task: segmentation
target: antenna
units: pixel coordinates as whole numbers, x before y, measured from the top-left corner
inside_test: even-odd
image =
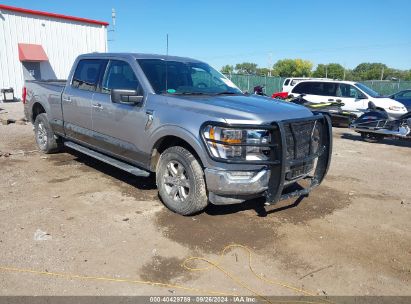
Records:
[[[169,43],[169,36],[167,32],[166,37],[166,55],[167,55],[165,63],[166,75],[165,83],[166,87],[166,94],[168,91],[168,65],[167,61],[168,61]]]
[[[167,32],[166,37],[166,54],[168,57],[169,51],[169,36]]]

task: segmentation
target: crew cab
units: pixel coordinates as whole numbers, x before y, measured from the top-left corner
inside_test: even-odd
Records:
[[[175,212],[185,215],[196,213],[204,209],[210,202],[214,204],[232,204],[263,196],[267,205],[294,196],[304,196],[321,183],[327,171],[331,155],[331,130],[329,118],[315,114],[304,107],[256,95],[244,94],[228,79],[207,64],[193,59],[170,56],[139,54],[94,53],[78,56],[66,81],[26,81],[24,103],[26,116],[34,125],[35,138],[39,149],[45,153],[59,152],[63,146],[76,150],[138,176],[148,176],[155,173],[160,197],[165,205]]]

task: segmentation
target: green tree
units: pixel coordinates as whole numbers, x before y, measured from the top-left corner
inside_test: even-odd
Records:
[[[385,64],[381,63],[361,63],[353,70],[354,78],[358,79],[359,80],[372,80],[381,79],[382,74],[383,75],[383,79],[385,79],[384,75],[388,68]]]
[[[257,72],[256,70],[257,75],[267,76],[270,75],[271,70],[267,68],[257,68]]]
[[[329,64],[319,64],[313,74],[314,77],[322,78],[326,78],[326,77],[334,79],[343,79],[344,77],[344,67],[341,65],[337,63],[331,63]]]
[[[301,59],[284,59],[276,62],[273,67],[274,73],[274,75],[282,77],[301,77],[305,76],[307,77],[311,75],[311,70],[313,66],[313,65],[310,61]]]
[[[256,74],[257,72],[257,64],[248,62],[246,62],[242,63],[236,64],[235,69],[238,74]]]
[[[221,68],[220,72],[221,70],[221,73],[226,74],[232,74],[234,70],[234,66],[230,65],[225,65]]]

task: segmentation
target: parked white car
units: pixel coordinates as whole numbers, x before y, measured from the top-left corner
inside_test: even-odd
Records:
[[[368,107],[369,102],[373,102],[377,108],[384,109],[391,118],[398,118],[407,112],[406,107],[399,102],[389,98],[380,96],[378,93],[361,83],[348,81],[328,80],[302,80],[291,89],[290,96],[295,97],[305,93],[304,99],[313,103],[334,102],[341,102],[345,105],[341,108],[344,110],[349,111],[358,116],[365,112]]]

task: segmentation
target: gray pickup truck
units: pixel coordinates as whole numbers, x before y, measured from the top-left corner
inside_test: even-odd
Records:
[[[217,205],[239,203],[258,197],[266,197],[265,204],[272,204],[282,199],[306,195],[324,179],[330,162],[332,145],[331,124],[327,117],[310,111],[304,107],[261,96],[245,94],[228,79],[207,64],[193,59],[169,56],[138,54],[93,53],[79,56],[76,60],[67,81],[27,81],[23,93],[26,117],[33,123],[36,141],[40,150],[46,153],[58,152],[64,145],[138,176],[148,176],[155,172],[157,185],[162,202],[170,209],[180,214],[187,215],[202,211],[210,202]]]

